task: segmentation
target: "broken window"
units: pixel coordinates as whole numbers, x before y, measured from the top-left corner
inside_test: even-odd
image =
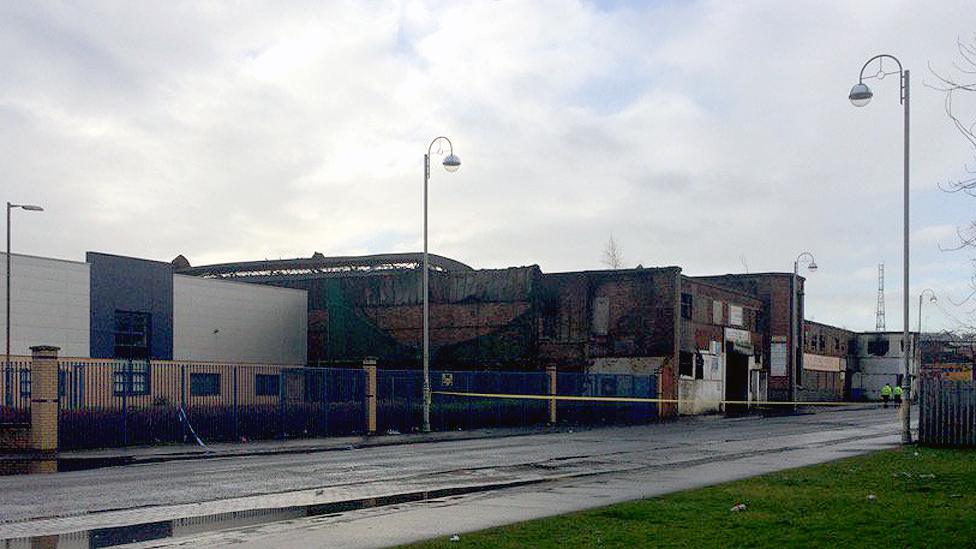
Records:
[[[889,348],[889,341],[886,339],[874,339],[876,340],[869,341],[867,347],[868,353],[875,356],[884,356],[888,354]]]
[[[689,378],[694,377],[694,370],[693,353],[681,351],[683,352],[679,352],[679,376]]]
[[[693,297],[691,294],[683,293],[681,295],[681,314],[682,318],[688,319],[692,319],[693,303]]]

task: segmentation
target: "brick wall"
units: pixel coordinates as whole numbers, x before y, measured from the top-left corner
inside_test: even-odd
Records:
[[[763,337],[758,325],[762,315],[763,303],[757,298],[743,293],[704,282],[691,277],[682,277],[681,292],[692,297],[691,319],[682,318],[681,328],[680,351],[691,352],[709,348],[711,342],[717,342],[724,345],[724,328],[729,327],[752,331],[752,343],[758,349],[762,349],[762,341]],[[743,311],[743,325],[733,326],[730,319],[730,305],[741,307]],[[720,305],[720,313],[716,317],[716,304]]]
[[[680,268],[665,268],[544,274],[538,313],[538,338],[539,360],[548,364],[556,364],[561,371],[584,371],[594,359],[612,357],[671,357],[675,352],[676,303],[675,298]]]
[[[807,320],[803,321],[803,352],[833,357],[846,357],[853,353],[855,342],[855,332],[841,328]]]
[[[761,301],[763,306],[760,316],[759,329],[763,337],[762,358],[764,366],[769,368],[771,355],[771,343],[775,341],[786,343],[788,348],[792,348],[791,325],[791,299],[792,273],[758,273],[754,274],[733,274],[714,276],[691,277],[695,279],[737,290],[756,297]],[[788,362],[785,376],[770,376],[768,383],[768,397],[772,400],[788,400],[791,396],[791,374],[794,370],[792,362]],[[803,291],[804,277],[798,277],[799,298],[798,319],[803,319]]]

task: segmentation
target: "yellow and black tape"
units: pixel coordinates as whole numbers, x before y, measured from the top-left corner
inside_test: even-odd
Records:
[[[730,400],[688,400],[653,398],[631,397],[583,396],[555,395],[537,395],[461,392],[444,391],[432,391],[432,394],[448,396],[479,398],[496,398],[522,400],[564,401],[582,401],[628,403],[697,403],[749,405],[761,406],[776,405],[786,405],[795,406],[799,405],[816,406],[862,406],[882,403],[874,402],[805,401],[752,401]]]

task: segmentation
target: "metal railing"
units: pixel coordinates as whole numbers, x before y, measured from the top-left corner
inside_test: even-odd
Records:
[[[169,443],[231,441],[365,434],[367,430],[367,373],[361,368],[327,368],[185,362],[88,359],[58,361],[59,448],[64,450]],[[589,374],[576,373],[481,371],[433,371],[431,377],[433,391],[432,428],[439,431],[541,425],[549,422],[552,402],[543,398],[514,399],[505,395],[546,396],[554,387],[558,395],[584,397],[657,397],[657,376],[647,375]],[[378,433],[420,431],[422,419],[422,373],[418,370],[377,370],[376,423]],[[656,421],[659,409],[655,403],[560,401],[554,403],[559,423],[620,424]],[[10,404],[0,405],[0,423],[26,423],[30,421],[31,361],[18,361],[3,369],[0,381],[10,378]],[[464,396],[467,392],[490,396]],[[0,383],[0,395],[8,386]]]

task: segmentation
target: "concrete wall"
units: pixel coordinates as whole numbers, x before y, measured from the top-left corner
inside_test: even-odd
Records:
[[[172,360],[173,343],[172,324],[173,302],[172,264],[93,252],[88,252],[85,257],[91,268],[91,358],[110,358],[114,357],[115,331],[115,312],[120,311],[148,313],[150,317],[150,359]]]
[[[898,380],[898,376],[904,373],[904,349],[902,345],[903,334],[899,332],[870,332],[856,334],[856,365],[855,370],[851,375],[851,388],[853,393],[860,393],[861,397],[871,400],[876,400],[880,398],[880,389],[886,382],[894,386]],[[880,354],[876,351],[872,352],[871,342],[886,341],[888,345],[887,351]],[[910,368],[917,372],[916,359],[910,358]],[[911,353],[912,341],[907,347]],[[909,335],[914,340],[914,333]]]
[[[304,365],[306,361],[307,319],[308,303],[306,291],[295,289],[201,278],[182,275],[173,275],[173,360],[213,361],[239,363],[288,364]]]
[[[679,376],[678,383],[678,397],[680,401],[677,412],[682,415],[689,415],[722,411],[722,406],[719,402],[724,399],[724,381],[725,353],[715,354],[704,352],[700,354],[704,363],[702,367],[703,379],[684,376]],[[716,349],[721,347],[712,347]]]
[[[53,345],[61,348],[60,355],[68,357],[89,357],[90,300],[89,291],[89,265],[84,263],[12,254],[11,261],[11,354],[30,357],[29,346],[42,345]],[[0,335],[6,331],[6,283],[0,283]],[[0,252],[0,269],[6,269],[6,254]]]

